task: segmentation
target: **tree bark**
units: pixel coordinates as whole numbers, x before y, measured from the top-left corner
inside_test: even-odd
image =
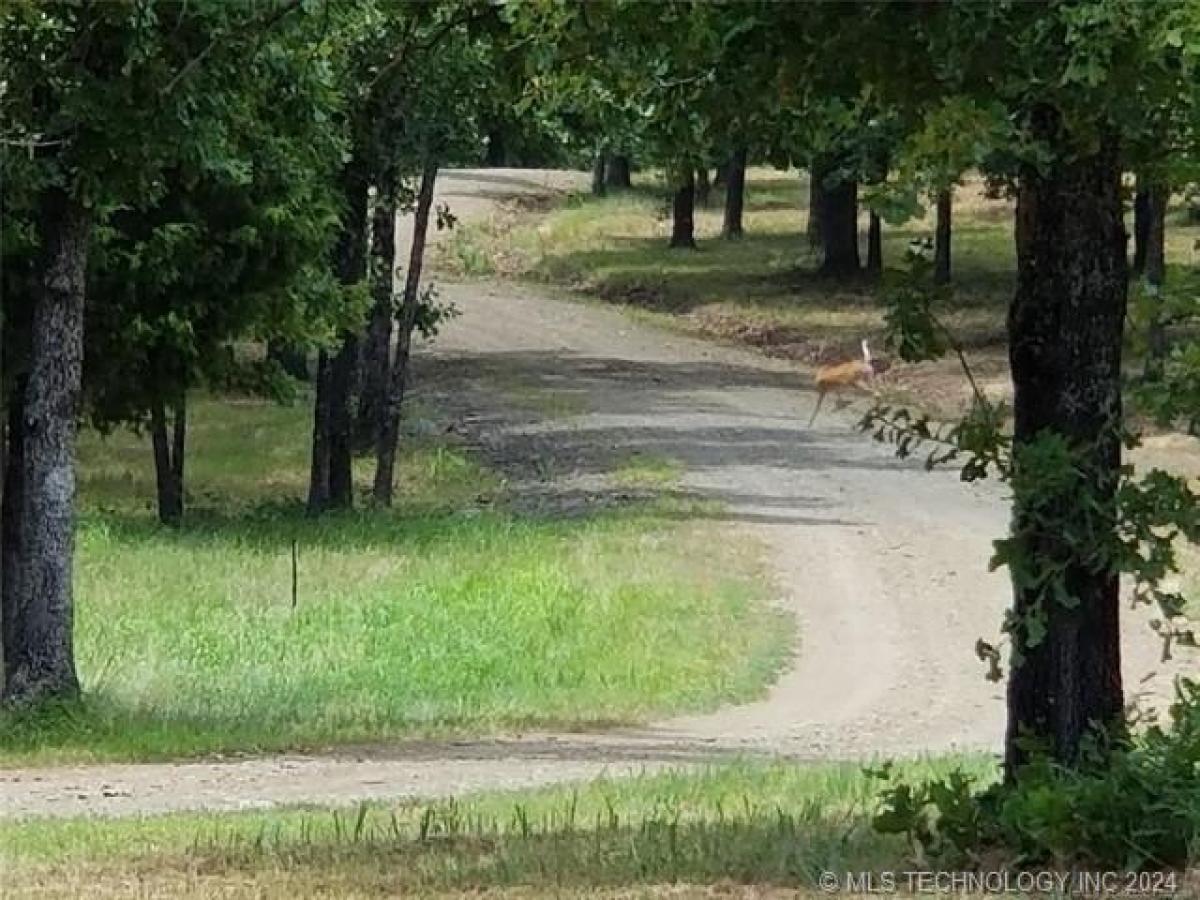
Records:
[[[1035,570],[1066,555],[1065,584],[1073,605],[1060,602],[1050,591],[1014,582],[1013,662],[1009,679],[1006,771],[1010,779],[1029,758],[1025,736],[1042,743],[1054,759],[1069,765],[1078,761],[1081,745],[1092,725],[1111,726],[1119,721],[1123,707],[1117,572],[1108,566],[1098,569],[1081,556],[1087,549],[1063,549],[1063,534],[1080,533],[1083,522],[1094,522],[1099,532],[1115,527],[1115,499],[1121,456],[1121,350],[1127,286],[1126,240],[1123,223],[1117,138],[1107,135],[1095,155],[1061,161],[1042,171],[1030,169],[1021,174],[1017,215],[1018,284],[1009,312],[1010,360],[1015,391],[1014,443],[1018,486],[1024,461],[1020,452],[1045,434],[1063,436],[1075,449],[1082,481],[1052,497],[1040,491],[1015,492],[1013,525],[1022,536],[1018,550]],[[1045,138],[1052,141],[1058,125],[1053,112],[1042,110],[1035,122]],[[1029,625],[1031,615],[1045,621],[1043,638]]]
[[[821,194],[820,218],[823,247],[823,260],[819,271],[821,275],[839,278],[857,276],[860,271],[860,260],[858,242],[858,224],[857,181],[842,181],[832,185],[825,185]]]
[[[314,419],[309,487],[307,502],[307,510],[310,515],[318,515],[329,507],[329,472],[330,458],[329,445],[330,423],[329,389],[330,381],[330,360],[327,350],[321,349],[318,355],[314,405]]]
[[[809,247],[816,251],[823,249],[823,231],[821,217],[824,201],[824,168],[815,162],[810,170],[809,189],[809,200],[806,236]]]
[[[882,253],[882,237],[881,220],[877,213],[871,211],[869,215],[868,240],[868,248],[866,270],[873,277],[879,277],[882,273],[883,268]]]
[[[708,207],[711,195],[711,183],[707,167],[701,167],[696,169],[695,180],[696,201],[698,205],[704,208]]]
[[[487,145],[485,159],[485,165],[489,167],[504,167],[507,157],[502,129],[494,128],[487,133]]]
[[[15,656],[15,642],[19,636],[11,624],[17,620],[17,611],[24,594],[22,587],[22,531],[21,512],[24,498],[25,436],[24,403],[26,379],[22,377],[14,384],[8,399],[6,414],[6,449],[3,492],[0,502],[0,622],[3,638],[3,655],[5,662]]]
[[[1151,224],[1151,191],[1140,177],[1134,200],[1134,256],[1132,268],[1135,275],[1141,275],[1145,269],[1149,235]]]
[[[673,200],[672,233],[669,247],[674,248],[695,249],[694,213],[695,205],[695,181],[694,172],[689,169],[682,177],[682,181],[675,191]]]
[[[356,328],[342,332],[340,347],[336,355],[321,354],[314,411],[313,457],[310,472],[308,507],[310,514],[317,514],[329,508],[350,508],[353,504],[352,462],[354,449],[352,402],[358,374],[359,343]],[[343,176],[344,210],[335,254],[334,265],[339,283],[344,287],[351,287],[361,282],[366,276],[366,240],[368,185],[360,170],[360,163],[352,160]]]
[[[1166,327],[1164,317],[1162,289],[1165,281],[1165,221],[1170,191],[1166,183],[1151,184],[1146,191],[1147,201],[1145,232],[1143,247],[1143,274],[1151,307],[1147,330],[1147,348],[1143,375],[1148,381],[1161,378],[1167,351]]]
[[[353,419],[352,408],[358,372],[359,344],[357,334],[345,333],[341,348],[331,361],[329,401],[329,508],[348,509],[353,507],[353,481],[352,472],[354,453]]]
[[[628,190],[632,189],[631,176],[631,159],[626,155],[617,154],[608,157],[606,178],[608,187],[617,190]]]
[[[414,216],[413,237],[398,323],[397,346],[392,364],[383,420],[376,447],[376,469],[373,487],[373,497],[376,504],[390,507],[393,497],[395,459],[398,445],[403,400],[405,395],[412,336],[420,306],[420,280],[422,275],[424,254],[438,168],[437,163],[431,160],[424,167]]]
[[[937,194],[936,207],[934,278],[936,284],[948,284],[951,279],[952,227],[952,191],[946,189]]]
[[[602,152],[598,152],[595,157],[593,162],[592,179],[592,195],[598,197],[603,197],[607,195],[606,168],[606,155]]]
[[[173,407],[173,421],[169,434],[167,423],[167,407],[161,399],[154,400],[151,412],[151,433],[155,465],[158,512],[161,524],[177,528],[182,522],[184,511],[184,468],[186,444],[186,400],[181,396]]]
[[[34,306],[30,369],[26,387],[20,437],[22,456],[16,594],[5,612],[5,682],[2,696],[6,701],[27,704],[50,698],[77,696],[79,688],[73,653],[73,570],[75,482],[74,453],[81,387],[86,270],[92,223],[89,211],[59,187],[45,190],[41,202],[42,284]]]
[[[722,233],[725,238],[734,239],[742,237],[744,233],[743,220],[745,189],[745,173],[747,158],[747,149],[741,146],[733,155],[724,168],[726,179],[726,187],[723,226]]]
[[[725,161],[718,165],[715,171],[712,184],[714,189],[719,189],[724,188],[728,185],[730,168],[732,164],[732,159]]]
[[[383,419],[383,411],[388,383],[393,319],[395,314],[396,234],[396,208],[393,195],[395,186],[384,184],[381,188],[373,213],[371,248],[371,286],[373,299],[372,310],[364,338],[361,359],[362,375],[355,431],[356,449],[362,453],[374,448]]]

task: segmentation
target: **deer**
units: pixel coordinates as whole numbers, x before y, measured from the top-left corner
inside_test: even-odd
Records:
[[[819,368],[815,374],[814,380],[818,393],[818,400],[808,423],[809,427],[813,424],[827,394],[831,392],[840,393],[849,388],[858,386],[865,381],[870,381],[890,368],[890,360],[872,357],[867,338],[861,340],[862,359],[826,365]]]

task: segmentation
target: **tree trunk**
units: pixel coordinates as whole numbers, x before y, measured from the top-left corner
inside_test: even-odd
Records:
[[[938,193],[936,203],[936,216],[934,278],[936,284],[948,284],[951,279],[952,225],[952,191],[947,189]]]
[[[745,173],[747,157],[747,149],[741,146],[733,155],[724,168],[726,175],[726,188],[723,227],[722,233],[725,238],[734,239],[742,237],[744,233],[743,224],[743,216],[745,189]]]
[[[1141,275],[1145,268],[1151,222],[1152,199],[1150,189],[1140,177],[1134,200],[1134,256],[1132,269],[1135,275]]]
[[[882,239],[881,220],[877,213],[871,211],[869,215],[867,262],[866,266],[867,272],[873,277],[879,277],[882,273],[883,268],[882,253]]]
[[[708,207],[710,201],[711,191],[711,184],[708,172],[707,167],[701,167],[696,169],[695,178],[696,201],[698,205],[704,208]]]
[[[487,144],[485,160],[485,165],[489,167],[504,167],[507,155],[502,131],[498,128],[494,128],[487,133]]]
[[[362,453],[374,448],[382,421],[389,373],[393,318],[395,314],[395,276],[396,208],[393,195],[395,185],[385,184],[381,188],[373,213],[371,248],[371,286],[373,298],[372,310],[364,338],[361,357],[362,375],[355,431],[356,449]]]
[[[300,381],[308,381],[310,377],[307,356],[303,350],[284,341],[273,339],[268,341],[267,350],[267,358],[277,364],[288,375]]]
[[[318,382],[314,407],[313,459],[310,474],[308,509],[311,514],[317,514],[329,508],[350,508],[353,504],[353,426],[352,403],[358,372],[359,343],[356,328],[342,332],[340,350],[332,357],[322,351],[318,371]],[[366,276],[366,237],[368,194],[366,180],[361,177],[360,163],[352,160],[343,176],[344,210],[334,261],[338,281],[344,287],[351,287],[361,282]]]
[[[9,395],[6,413],[6,448],[3,493],[0,499],[0,623],[2,630],[5,662],[14,657],[16,649],[13,643],[18,636],[12,625],[16,620],[18,607],[24,594],[21,583],[22,563],[22,544],[21,511],[24,497],[25,435],[24,403],[26,379],[22,376],[14,385]]]
[[[597,153],[593,161],[592,182],[592,194],[597,197],[603,197],[607,195],[606,170],[606,157],[603,151]]]
[[[353,507],[353,479],[352,475],[354,452],[353,420],[352,409],[358,372],[359,344],[357,334],[345,333],[342,346],[330,364],[329,411],[329,507],[337,509],[348,509]]]
[[[413,237],[398,324],[397,347],[391,369],[384,416],[377,443],[376,464],[373,492],[374,501],[383,506],[390,506],[392,502],[395,460],[398,445],[402,406],[406,387],[412,336],[421,302],[420,285],[428,227],[438,167],[436,162],[428,161],[424,167],[413,223]]]
[[[1143,375],[1148,381],[1161,378],[1167,350],[1162,291],[1165,280],[1165,221],[1170,191],[1166,184],[1152,184],[1147,191],[1146,230],[1143,247],[1143,273],[1147,288],[1148,300],[1152,305],[1149,317],[1147,335],[1148,343]]]
[[[729,179],[730,168],[732,164],[732,158],[720,164],[716,167],[712,184],[714,189],[720,189],[724,188],[728,185]]]
[[[182,396],[174,405],[172,431],[168,434],[166,405],[159,398],[154,401],[151,411],[151,430],[155,464],[158,512],[161,524],[177,528],[182,522],[184,511],[184,467],[186,444],[186,401]]]
[[[42,282],[33,313],[32,351],[21,426],[22,461],[16,593],[3,621],[6,638],[4,700],[29,704],[51,697],[77,696],[79,688],[73,653],[73,571],[75,483],[74,452],[81,387],[86,270],[92,224],[89,212],[60,188],[46,189],[41,202]]]
[[[839,278],[857,276],[860,271],[860,260],[858,242],[858,224],[857,181],[841,181],[831,186],[827,185],[823,188],[821,196],[820,219],[824,253],[822,263],[819,271],[821,275]]]
[[[330,455],[329,451],[330,413],[329,399],[331,362],[327,351],[321,348],[318,355],[314,408],[314,417],[309,488],[307,503],[307,510],[310,515],[317,515],[329,507],[329,475]]]
[[[810,170],[808,215],[806,233],[808,244],[814,251],[820,251],[823,246],[823,231],[821,217],[824,201],[824,168],[815,162]]]
[[[1065,563],[1065,586],[1072,605],[1059,601],[1050,590],[1014,583],[1013,659],[1009,682],[1006,772],[1010,778],[1030,757],[1022,738],[1039,740],[1057,761],[1076,763],[1083,739],[1092,725],[1111,726],[1119,721],[1123,702],[1120,661],[1118,573],[1108,566],[1097,570],[1082,556],[1089,548],[1064,548],[1064,534],[1080,534],[1086,521],[1102,532],[1115,526],[1115,499],[1121,455],[1121,349],[1127,285],[1126,240],[1122,218],[1121,177],[1117,140],[1105,135],[1097,154],[1022,173],[1018,199],[1018,284],[1009,312],[1010,360],[1015,391],[1015,468],[1014,524],[1024,565],[1038,571],[1057,561]],[[1044,435],[1062,435],[1075,449],[1081,479],[1053,496],[1043,489],[1021,492],[1022,450]],[[1052,141],[1056,126],[1054,114],[1044,110],[1037,126]],[[1044,637],[1031,624],[1033,620],[1044,624]]]
[[[694,172],[689,169],[682,177],[682,182],[676,189],[673,200],[672,234],[670,242],[670,248],[679,248],[696,249],[694,230],[695,186]]]
[[[631,163],[628,155],[610,155],[607,160],[607,186],[616,190],[628,190],[632,189],[631,176]]]

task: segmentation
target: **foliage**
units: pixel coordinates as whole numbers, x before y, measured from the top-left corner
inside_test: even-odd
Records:
[[[1200,684],[1181,681],[1167,728],[1153,724],[1126,744],[1086,758],[1081,766],[1067,768],[1041,755],[1021,770],[1016,780],[979,791],[975,779],[962,771],[913,783],[886,766],[873,773],[885,781],[875,825],[881,832],[905,835],[921,862],[949,866],[994,864],[997,851],[1012,865],[1107,869],[1130,872],[1146,869],[1182,869],[1194,863],[1200,843],[1200,795],[1196,790],[1196,763],[1200,756]]]

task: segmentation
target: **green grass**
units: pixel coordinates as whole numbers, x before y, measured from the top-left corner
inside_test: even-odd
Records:
[[[307,409],[206,399],[192,404],[189,518],[180,531],[158,527],[148,506],[153,491],[148,449],[133,435],[86,436],[81,447],[82,515],[77,535],[76,652],[87,698],[81,705],[0,720],[0,764],[147,759],[229,751],[260,751],[449,733],[483,733],[533,725],[580,725],[637,721],[669,711],[701,709],[756,696],[786,657],[789,635],[760,588],[755,547],[732,544],[724,559],[714,559],[702,524],[676,521],[650,506],[568,521],[516,517],[504,510],[497,480],[456,449],[411,435],[405,441],[398,508],[307,519],[300,504],[306,464]],[[291,549],[298,546],[298,603],[291,606]]]
[[[634,453],[618,461],[612,471],[610,477],[617,486],[629,489],[660,489],[675,486],[683,475],[683,466],[675,460],[653,454]]]
[[[307,895],[320,889],[337,896],[473,891],[486,884],[489,891],[522,888],[536,895],[578,896],[596,892],[665,889],[667,885],[732,884],[812,890],[822,871],[853,872],[908,867],[909,850],[900,839],[875,833],[870,826],[878,784],[854,764],[738,763],[709,768],[516,793],[489,794],[427,806],[366,805],[351,809],[290,809],[253,813],[187,814],[100,822],[84,819],[0,823],[7,887],[17,894],[43,886],[86,885],[92,897],[132,883],[153,887],[163,896],[225,896],[226,889],[253,889],[253,896]],[[984,784],[996,777],[995,764],[981,756],[902,762],[897,770],[913,781],[961,767]]]

